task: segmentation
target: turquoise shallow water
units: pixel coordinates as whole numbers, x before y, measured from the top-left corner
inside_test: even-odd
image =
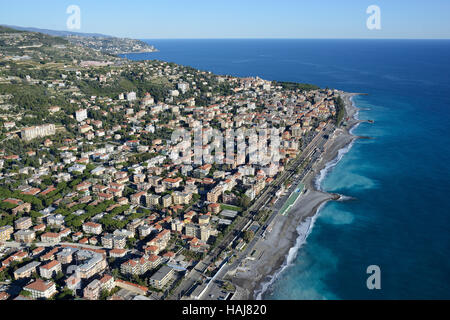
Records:
[[[449,272],[448,205],[445,199],[448,191],[448,162],[442,162],[449,155],[439,154],[434,148],[445,150],[446,146],[430,145],[431,141],[425,142],[422,135],[434,135],[425,131],[433,129],[419,128],[405,113],[400,103],[397,110],[371,103],[369,97],[356,98],[356,105],[371,109],[360,113],[360,118],[374,119],[376,124],[361,124],[353,134],[372,136],[375,140],[358,140],[352,148],[332,170],[321,183],[322,190],[339,193],[355,198],[349,201],[328,203],[320,212],[306,244],[300,249],[293,265],[285,271],[264,296],[268,299],[370,299],[377,298],[390,299],[449,298]],[[381,290],[369,291],[366,286],[366,268],[373,264],[381,267]],[[396,106],[395,101],[390,101],[389,106]],[[403,123],[402,119],[410,120]]]
[[[292,265],[283,272],[264,295],[264,299],[415,299],[450,298],[450,205],[449,201],[450,183],[450,144],[448,131],[450,127],[450,41],[380,40],[155,40],[150,42],[160,49],[160,53],[129,55],[131,59],[158,59],[175,62],[218,73],[239,76],[259,76],[265,79],[306,82],[353,92],[364,92],[370,95],[355,97],[355,104],[365,110],[360,111],[359,118],[376,120],[374,124],[362,124],[354,130],[355,134],[374,137],[372,140],[358,140],[320,184],[322,189],[353,197],[350,201],[328,203],[319,213],[306,243],[299,249]],[[381,269],[381,290],[368,290],[366,286],[366,267],[377,264]]]

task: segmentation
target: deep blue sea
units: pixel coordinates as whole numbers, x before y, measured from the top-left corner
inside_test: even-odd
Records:
[[[450,45],[450,41],[426,40],[149,40],[161,51],[157,53],[128,55],[132,59],[157,59],[186,65],[220,74],[239,76],[259,76],[264,79],[304,82],[351,92],[362,92],[370,95],[355,97],[354,102],[360,109],[359,118],[376,120],[374,124],[362,124],[354,130],[354,134],[373,137],[373,140],[358,140],[320,184],[322,189],[353,197],[350,201],[328,203],[321,210],[306,242],[299,250],[293,262],[270,287],[263,297],[268,299],[450,299]],[[368,290],[366,286],[366,270],[369,265],[378,265],[381,270],[381,290]]]

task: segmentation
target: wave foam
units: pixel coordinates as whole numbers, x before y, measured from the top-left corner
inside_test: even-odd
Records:
[[[336,201],[342,202],[352,200],[356,199],[355,198],[350,196],[346,196],[341,194],[339,194],[340,198]]]
[[[297,227],[297,231],[299,235],[296,240],[295,244],[289,251],[283,264],[274,275],[270,276],[268,280],[262,283],[261,288],[254,293],[256,300],[261,300],[264,294],[270,287],[281,275],[284,271],[294,263],[295,258],[296,258],[300,248],[307,243],[307,238],[311,233],[317,219],[321,210],[325,206],[328,201],[326,201],[319,206],[315,215],[311,217],[307,217],[304,222],[303,222]]]
[[[336,158],[326,164],[324,168],[320,171],[319,175],[316,177],[315,182],[315,186],[318,190],[323,191],[321,187],[322,182],[331,170],[333,168],[338,164],[345,154],[346,154],[350,151],[354,144],[355,140],[352,141],[352,142],[345,147],[339,150],[337,155]]]
[[[262,296],[267,290],[274,282],[283,272],[287,268],[292,265],[297,255],[299,250],[302,246],[302,245],[306,243],[306,240],[309,235],[311,231],[311,227],[313,226],[313,219],[309,217],[297,227],[297,231],[299,235],[296,240],[296,242],[294,246],[290,248],[285,261],[278,271],[273,275],[269,277],[268,281],[263,282],[260,290],[255,291],[255,300],[262,300]]]
[[[254,294],[256,300],[262,300],[263,295],[288,267],[292,265],[295,258],[296,258],[300,248],[305,244],[308,237],[311,233],[317,219],[321,211],[328,201],[324,201],[318,208],[316,214],[311,217],[306,218],[297,228],[298,235],[295,245],[291,247],[282,266],[273,275],[269,277],[267,281],[262,283],[261,289],[255,291]],[[321,190],[321,184],[323,180],[334,167],[338,164],[345,154],[346,154],[350,151],[354,144],[355,140],[353,140],[350,144],[339,150],[336,158],[326,164],[314,181],[317,190]],[[352,96],[351,100],[352,104],[357,110],[353,117],[358,121],[359,112],[359,108],[357,108]],[[340,201],[352,199],[351,197],[341,196]],[[359,126],[359,123],[353,127],[350,133]]]

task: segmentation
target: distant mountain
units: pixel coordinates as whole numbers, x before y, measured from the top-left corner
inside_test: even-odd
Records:
[[[26,32],[35,32],[57,37],[63,37],[73,44],[80,45],[103,53],[116,55],[121,54],[133,53],[154,52],[159,51],[152,46],[142,41],[134,39],[113,37],[112,36],[94,33],[83,33],[67,31],[59,31],[29,27],[25,27],[5,25],[0,25],[2,27],[13,29]]]
[[[91,37],[110,38],[114,38],[112,36],[95,33],[85,33],[66,31],[60,31],[54,30],[44,29],[29,27],[24,27],[8,25],[0,25],[2,26],[14,29],[16,30],[32,32],[37,32],[53,36],[57,36],[64,37],[70,36]]]

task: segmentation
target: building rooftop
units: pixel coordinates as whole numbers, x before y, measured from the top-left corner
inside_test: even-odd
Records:
[[[44,292],[51,288],[51,287],[55,285],[52,281],[44,281],[40,279],[38,279],[24,287],[24,289],[27,289],[37,291]]]
[[[172,268],[168,266],[162,266],[157,272],[150,277],[150,279],[157,281],[160,281],[166,277],[169,273],[173,271],[173,268]]]

